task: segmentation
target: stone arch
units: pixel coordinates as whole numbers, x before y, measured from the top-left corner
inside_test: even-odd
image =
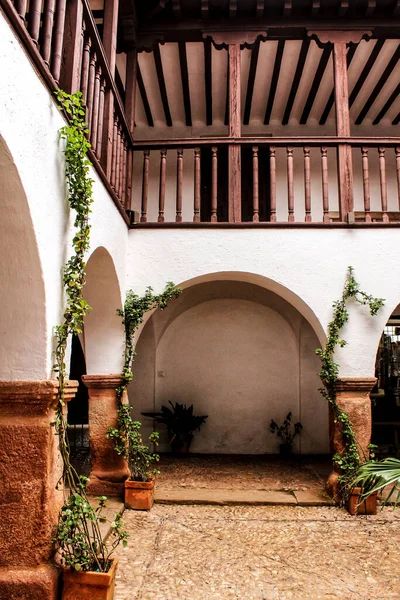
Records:
[[[86,284],[84,288],[84,298],[92,308],[86,316],[84,327],[84,349],[88,374],[109,373],[121,373],[123,361],[122,356],[124,344],[124,333],[121,318],[116,311],[122,307],[121,292],[118,277],[112,257],[106,248],[100,246],[94,250],[87,263],[86,270]]]
[[[304,421],[305,427],[301,450],[305,453],[328,453],[328,410],[318,392],[320,382],[317,375],[320,363],[314,351],[324,340],[324,334],[317,318],[305,303],[289,290],[265,278],[247,273],[224,272],[198,277],[180,285],[184,290],[183,294],[164,311],[154,311],[142,329],[137,345],[137,355],[134,367],[135,379],[129,392],[135,399],[135,416],[140,419],[140,412],[157,408],[171,399],[194,404],[203,415],[214,411],[214,417],[208,420],[208,434],[198,438],[193,448],[194,452],[255,453],[274,452],[274,442],[268,435],[268,425],[271,418],[282,419],[292,409],[295,418]],[[316,417],[320,428],[315,428]]]
[[[48,375],[46,358],[47,352],[46,315],[45,309],[46,303],[44,283],[37,242],[26,195],[18,170],[4,138],[0,136],[0,182],[1,198],[0,203],[2,216],[0,220],[0,281],[0,328],[1,334],[0,357],[0,379],[46,379]]]

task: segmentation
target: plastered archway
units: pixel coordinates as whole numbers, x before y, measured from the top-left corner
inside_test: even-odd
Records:
[[[318,391],[320,384],[317,374],[320,363],[314,351],[320,344],[317,334],[296,306],[266,286],[265,278],[259,278],[258,285],[250,274],[225,273],[222,279],[214,275],[185,282],[183,294],[164,311],[155,311],[146,324],[137,343],[137,356],[134,366],[135,378],[129,392],[134,401],[135,417],[143,421],[146,434],[152,425],[140,416],[141,412],[159,408],[169,400],[194,404],[197,413],[210,415],[207,424],[195,439],[192,451],[204,453],[239,453],[246,454],[273,453],[279,450],[276,441],[267,428],[272,417],[281,421],[291,409],[295,419],[303,421],[304,433],[296,449],[304,453],[324,453],[329,451],[328,410]],[[307,307],[296,296],[293,301],[307,313]],[[161,450],[169,449],[163,437]],[[286,297],[292,296],[288,289]]]
[[[112,257],[104,247],[98,247],[89,258],[86,268],[86,284],[84,290],[84,298],[92,308],[85,317],[84,330],[84,345],[87,373],[120,373],[122,366],[122,356],[124,340],[124,332],[120,317],[117,312],[122,306],[120,286]]]
[[[4,139],[0,135],[0,205],[1,209],[0,230],[0,307],[0,333],[1,337],[0,352],[0,379],[16,379],[23,380],[47,378],[46,359],[46,334],[45,291],[36,239],[27,199],[18,171]]]

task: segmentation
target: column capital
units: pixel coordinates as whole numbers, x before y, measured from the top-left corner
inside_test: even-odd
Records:
[[[371,391],[375,385],[377,380],[375,377],[359,377],[361,378],[353,377],[346,377],[337,379],[335,386],[336,392],[365,392],[367,393]]]
[[[343,30],[329,29],[319,29],[317,30],[307,29],[307,35],[323,45],[329,43],[337,44],[338,43],[344,44],[349,43],[358,43],[363,39],[370,39],[374,33],[370,30],[362,29],[351,30],[341,29]]]
[[[53,407],[58,397],[59,384],[57,380],[0,380],[0,413],[11,412],[15,415],[20,415],[45,414],[49,409]],[[66,402],[70,401],[76,394],[78,387],[78,382],[73,380],[67,380],[65,384],[65,394],[64,398]]]
[[[82,376],[82,380],[85,385],[88,389],[114,389],[122,384],[122,379],[121,374],[90,374]]]

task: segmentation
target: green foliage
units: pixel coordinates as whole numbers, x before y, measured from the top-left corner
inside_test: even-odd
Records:
[[[280,426],[271,418],[270,429],[271,433],[276,433],[279,438],[281,438],[282,444],[288,446],[293,446],[294,437],[299,434],[303,428],[302,423],[298,422],[294,424],[294,429],[292,429],[292,423],[291,425],[292,415],[291,410],[287,415],[282,425]]]
[[[363,488],[362,501],[373,493],[382,490],[388,485],[393,486],[386,498],[381,501],[382,506],[393,501],[395,508],[400,502],[400,459],[389,457],[381,461],[369,461],[360,466],[353,482],[354,487],[358,486]]]
[[[325,387],[319,390],[322,396],[328,401],[332,408],[334,417],[334,422],[339,425],[345,449],[343,453],[337,454],[333,457],[334,464],[340,469],[339,481],[341,488],[342,500],[346,500],[359,467],[360,458],[359,446],[355,436],[350,418],[345,411],[338,406],[336,396],[336,389],[335,385],[339,374],[339,366],[334,360],[334,354],[337,347],[344,347],[346,342],[341,336],[341,331],[350,318],[346,305],[349,299],[353,299],[358,303],[369,307],[370,314],[374,316],[384,304],[384,299],[376,298],[361,291],[359,285],[355,279],[353,268],[348,266],[347,277],[341,299],[333,302],[333,318],[328,325],[328,339],[324,349],[317,349],[316,353],[320,356],[322,365],[319,375]]]
[[[157,308],[164,310],[172,299],[178,297],[183,290],[176,288],[172,282],[168,282],[162,294],[155,295],[152,288],[148,286],[142,298],[129,289],[126,298],[123,310],[118,309],[117,313],[121,316],[125,331],[124,363],[121,378],[121,385],[116,388],[118,415],[117,427],[108,429],[106,436],[112,440],[117,453],[123,456],[127,459],[132,479],[138,481],[148,481],[153,474],[157,474],[158,470],[152,466],[160,459],[158,455],[150,451],[149,446],[143,443],[140,431],[141,423],[137,421],[133,421],[131,417],[131,405],[123,403],[123,395],[133,378],[132,364],[136,353],[133,341],[135,333],[141,324],[146,313]],[[149,443],[158,444],[158,433],[154,433],[149,436]]]
[[[183,446],[185,442],[191,442],[195,429],[200,430],[200,427],[208,417],[208,415],[196,416],[193,413],[193,404],[188,407],[185,404],[173,403],[169,400],[172,410],[166,406],[162,406],[160,412],[141,413],[145,416],[153,418],[156,423],[164,424],[167,428],[169,441],[177,451]]]
[[[64,484],[64,504],[61,509],[54,540],[61,554],[63,564],[77,570],[93,570],[103,572],[108,571],[110,555],[121,540],[125,545],[127,535],[122,529],[121,517],[117,515],[112,523],[113,532],[107,544],[103,543],[99,524],[104,521],[101,512],[105,505],[106,497],[100,497],[98,509],[91,508],[86,492],[86,478],[79,476],[71,464],[67,431],[67,423],[64,407],[65,383],[67,376],[65,357],[68,340],[71,334],[81,333],[85,316],[90,308],[81,295],[85,282],[85,263],[84,258],[90,244],[90,232],[89,217],[92,201],[92,180],[89,176],[89,168],[91,164],[86,155],[90,145],[86,137],[88,131],[84,118],[85,114],[81,92],[70,95],[58,89],[55,93],[61,107],[66,113],[70,122],[60,130],[61,139],[65,141],[65,170],[69,205],[76,213],[74,224],[76,231],[72,241],[73,253],[64,268],[63,281],[67,302],[63,317],[63,323],[55,328],[55,336],[56,342],[54,371],[59,382],[58,401],[55,410],[55,420],[52,424],[59,439],[59,448],[63,463],[63,475],[58,485]]]

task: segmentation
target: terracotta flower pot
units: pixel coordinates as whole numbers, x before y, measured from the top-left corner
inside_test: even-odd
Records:
[[[111,567],[107,573],[102,573],[89,571],[85,572],[81,571],[76,571],[70,568],[65,568],[63,572],[63,585],[62,600],[113,600],[114,596],[115,578],[118,561],[115,557],[111,562]]]
[[[125,481],[125,508],[136,510],[150,510],[154,501],[154,491],[155,479],[153,476],[150,482],[141,482],[133,481],[129,479]]]
[[[362,514],[373,515],[377,514],[377,491],[372,494],[362,502],[360,504],[361,495],[363,490],[359,487],[355,487],[351,492],[348,502],[348,512],[352,515]]]

